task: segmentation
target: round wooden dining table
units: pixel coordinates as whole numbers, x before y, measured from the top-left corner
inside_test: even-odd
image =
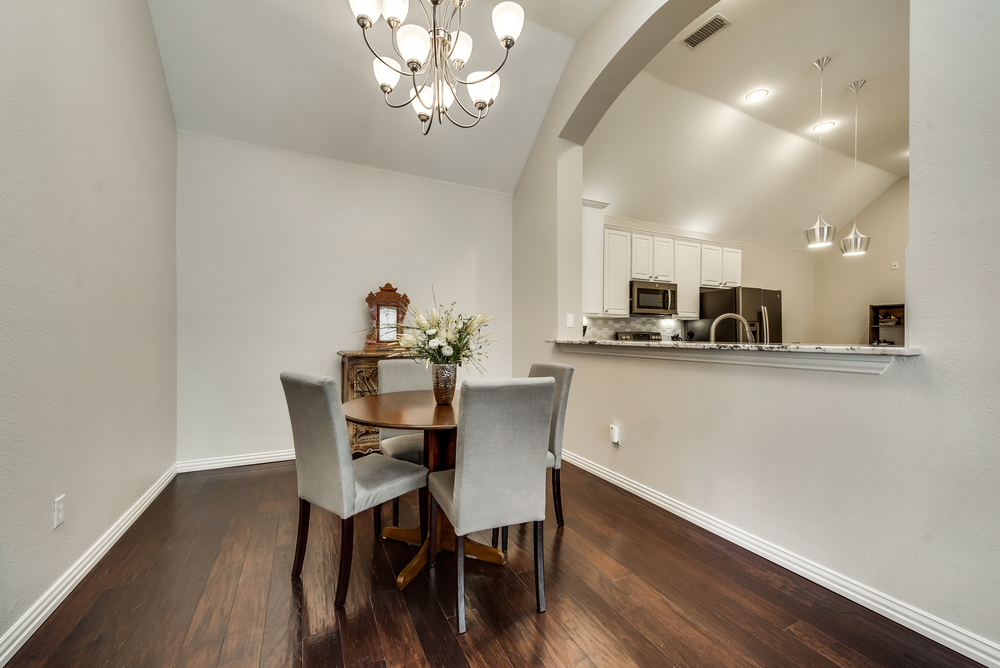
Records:
[[[363,425],[396,429],[423,431],[424,465],[432,472],[454,468],[456,440],[461,392],[456,391],[452,405],[444,406],[436,404],[432,390],[375,394],[353,399],[343,404],[345,420]],[[403,589],[428,562],[429,542],[426,536],[421,535],[421,528],[384,527],[382,531],[382,538],[422,545],[417,554],[397,576],[397,589]],[[505,563],[504,553],[499,550],[466,538],[466,556],[501,565]],[[454,532],[446,516],[441,512],[438,528],[440,549],[454,551]],[[420,513],[427,513],[426,503],[422,500]],[[424,526],[430,526],[429,518]]]

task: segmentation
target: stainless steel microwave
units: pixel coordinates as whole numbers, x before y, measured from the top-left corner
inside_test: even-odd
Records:
[[[677,314],[677,285],[672,283],[635,281],[630,282],[630,315],[656,315],[669,316]]]

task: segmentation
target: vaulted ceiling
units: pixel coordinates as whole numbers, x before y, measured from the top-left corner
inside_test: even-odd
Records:
[[[179,131],[324,156],[346,162],[505,192],[512,192],[564,66],[576,38],[611,4],[611,0],[522,0],[527,22],[501,73],[502,89],[486,120],[472,131],[437,124],[425,138],[412,109],[388,109],[372,73],[372,59],[346,0],[148,0]],[[476,40],[467,71],[490,69],[502,59],[503,51],[491,28],[492,1],[470,0],[463,16],[463,29]],[[382,19],[370,31],[377,46],[388,47],[388,28]],[[411,0],[410,21],[420,16],[415,0]],[[405,96],[401,89],[392,97]]]

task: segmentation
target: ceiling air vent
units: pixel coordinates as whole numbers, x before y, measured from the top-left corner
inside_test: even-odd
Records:
[[[710,37],[731,23],[720,15],[716,15],[682,41],[693,49]]]

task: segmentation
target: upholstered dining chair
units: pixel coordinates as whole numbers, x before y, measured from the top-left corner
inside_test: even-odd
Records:
[[[455,469],[431,473],[428,478],[428,489],[431,495],[429,565],[434,566],[438,544],[438,507],[454,526],[457,582],[457,624],[459,634],[466,631],[464,584],[465,536],[474,532],[512,524],[534,522],[534,552],[537,612],[545,612],[543,550],[543,528],[545,513],[545,465],[555,384],[552,378],[515,379],[465,381],[462,385],[457,434]]]
[[[432,389],[432,380],[430,368],[426,365],[407,358],[381,360],[377,363],[378,375],[379,393],[383,393]],[[419,431],[381,428],[379,449],[383,455],[417,464],[423,464],[423,432]],[[392,526],[399,524],[399,497],[392,499]]]
[[[548,450],[546,458],[546,468],[552,469],[552,494],[558,528],[563,527],[564,523],[561,493],[561,482],[562,444],[568,398],[574,367],[569,365],[550,363],[534,363],[529,370],[529,378],[550,377],[555,378],[555,391],[552,410]],[[507,553],[508,537],[508,530],[505,525],[502,529],[502,552]],[[493,547],[498,547],[498,530],[493,530]]]
[[[368,455],[353,461],[350,442],[336,379],[304,373],[285,372],[280,375],[288,407],[293,435],[299,499],[299,524],[291,577],[298,578],[301,574],[308,535],[311,505],[316,504],[341,518],[341,545],[340,564],[334,607],[338,609],[345,605],[353,554],[354,516],[371,508],[380,509],[382,503],[405,493],[425,487],[428,471],[423,466],[377,454]],[[378,515],[376,529],[381,524]]]

